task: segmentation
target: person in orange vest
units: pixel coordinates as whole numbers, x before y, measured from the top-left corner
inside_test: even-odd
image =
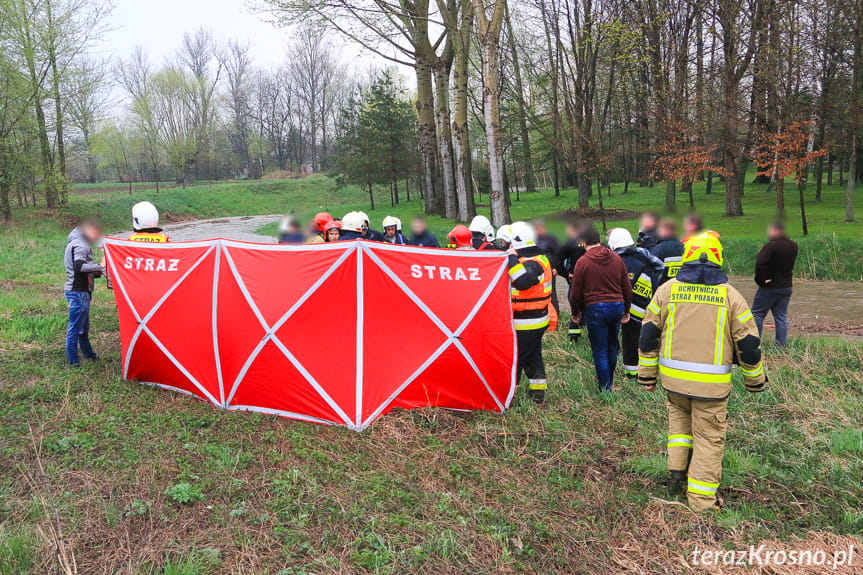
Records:
[[[133,228],[134,232],[128,239],[132,241],[155,243],[163,243],[169,241],[169,236],[158,227],[159,223],[159,213],[156,207],[151,203],[147,201],[143,201],[135,204],[132,209]]]
[[[547,386],[545,366],[542,355],[542,338],[548,327],[553,277],[550,263],[547,257],[536,244],[535,230],[526,222],[514,222],[507,231],[511,241],[508,251],[509,257],[509,276],[511,284],[511,297],[518,348],[516,382],[520,379],[523,371],[528,379],[528,398],[537,403],[544,403]]]

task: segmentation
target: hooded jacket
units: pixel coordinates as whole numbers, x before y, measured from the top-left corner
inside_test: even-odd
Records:
[[[662,260],[665,265],[665,269],[661,281],[663,283],[676,276],[680,270],[682,263],[682,259],[685,249],[684,244],[676,238],[671,237],[662,239],[650,250],[653,255]]]
[[[625,313],[629,313],[633,295],[632,289],[625,264],[621,258],[611,250],[600,245],[587,250],[586,254],[578,259],[573,272],[573,277],[570,288],[569,299],[573,315],[581,315],[587,306],[599,303],[623,302]]]
[[[753,316],[743,296],[728,283],[727,276],[715,264],[691,262],[683,265],[677,277],[660,286],[648,307],[643,321],[639,345],[639,383],[648,386],[655,384],[660,374],[663,388],[668,392],[695,399],[722,400],[728,396],[732,388],[732,363],[739,364],[746,388],[751,392],[763,391],[766,382],[759,335]]]
[[[63,291],[86,292],[93,292],[95,275],[104,271],[102,266],[93,262],[92,249],[89,242],[80,229],[76,227],[68,234],[64,257],[64,263],[66,274],[66,280]]]
[[[656,289],[660,285],[664,268],[663,262],[646,250],[632,245],[615,250],[616,254],[620,256],[626,266],[628,277],[633,289],[633,298],[630,311],[633,321],[641,323],[647,306],[650,302]]]

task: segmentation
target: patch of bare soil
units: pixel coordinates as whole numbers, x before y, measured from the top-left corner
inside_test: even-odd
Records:
[[[863,323],[849,322],[821,321],[793,320],[792,318],[790,325],[793,331],[805,334],[819,334],[840,335],[858,337],[863,337]],[[765,327],[774,327],[769,324],[765,324]]]

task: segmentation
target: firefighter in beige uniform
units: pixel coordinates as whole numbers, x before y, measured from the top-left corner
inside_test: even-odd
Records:
[[[751,312],[744,298],[731,286],[721,268],[723,259],[721,242],[713,233],[704,232],[687,239],[681,270],[676,277],[659,288],[648,307],[643,323],[639,346],[639,382],[651,391],[655,389],[658,373],[668,397],[668,468],[673,482],[686,480],[689,506],[696,511],[718,508],[717,493],[720,482],[727,420],[727,405],[732,386],[732,363],[739,363],[747,391],[762,392],[767,381],[764,370],[758,331]]]

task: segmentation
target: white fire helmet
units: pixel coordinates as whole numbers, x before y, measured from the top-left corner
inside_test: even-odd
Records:
[[[486,241],[492,242],[495,238],[495,232],[493,227],[488,218],[482,215],[478,215],[474,217],[469,226],[469,230],[472,232],[478,232],[484,234]]]
[[[613,250],[617,250],[629,246],[636,245],[629,231],[623,228],[614,228],[609,232],[608,241],[609,247]]]
[[[496,239],[504,241],[508,244],[512,242],[512,237],[511,224],[504,224],[498,228]]]
[[[510,227],[512,238],[511,246],[517,250],[528,247],[535,246],[536,235],[532,226],[525,222],[520,221],[518,222],[514,222]]]
[[[400,232],[402,231],[402,223],[400,219],[401,218],[395,217],[394,216],[395,221],[396,219],[397,231]]]
[[[137,231],[144,229],[157,228],[159,224],[159,213],[156,207],[151,203],[147,201],[143,201],[135,204],[132,208],[133,229]]]
[[[346,214],[342,220],[342,231],[351,231],[361,233],[365,224],[365,220],[361,212],[353,211]]]
[[[364,212],[360,211],[358,213],[363,220],[363,227],[366,229],[370,228],[370,219],[368,215]]]
[[[382,226],[385,230],[388,227],[394,227],[398,230],[400,227],[398,219],[392,216],[387,216],[383,219]]]

